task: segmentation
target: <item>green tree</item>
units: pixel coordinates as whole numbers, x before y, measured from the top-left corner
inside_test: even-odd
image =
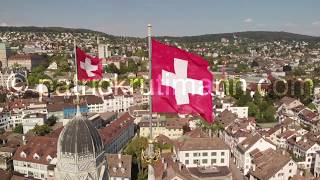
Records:
[[[250,102],[247,104],[248,108],[248,115],[251,117],[256,117],[258,115],[259,111],[258,106],[252,102]]]
[[[252,99],[249,93],[245,93],[241,95],[240,94],[239,100],[237,102],[238,106],[244,106],[248,104],[248,103],[252,101]]]
[[[275,106],[268,106],[268,107],[264,113],[264,118],[266,122],[274,122],[275,120],[275,115],[276,111],[274,107]]]
[[[313,110],[317,110],[317,108],[315,104],[311,103],[310,103],[306,106],[310,109]]]
[[[14,133],[22,134],[23,132],[23,125],[22,124],[18,124],[13,130]]]
[[[129,144],[128,144],[124,150],[124,154],[132,155],[133,163],[138,165],[139,172],[143,172],[145,170],[146,166],[142,161],[141,163],[141,156],[142,150],[145,150],[148,146],[148,139],[144,137],[137,137],[133,139],[132,140]]]
[[[47,119],[46,124],[49,126],[53,126],[56,122],[58,119],[56,116],[53,115],[51,116]]]
[[[127,71],[130,72],[137,73],[138,71],[138,66],[134,61],[130,59],[129,61],[128,59],[128,64]]]
[[[0,93],[0,103],[3,103],[7,101],[7,95],[2,93]]]
[[[111,73],[115,73],[119,74],[120,72],[120,71],[114,63],[109,64],[106,68],[105,67],[106,72]]]
[[[32,130],[35,134],[39,136],[43,136],[51,132],[53,130],[46,124],[42,125],[38,126],[40,125],[35,125],[35,126]]]
[[[258,91],[256,91],[253,96],[254,103],[259,106],[262,102],[262,98],[263,99],[261,95]]]

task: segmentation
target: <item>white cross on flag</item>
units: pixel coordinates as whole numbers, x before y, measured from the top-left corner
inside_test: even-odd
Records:
[[[87,54],[79,48],[76,48],[76,55],[77,63],[78,79],[82,81],[82,80],[89,81],[94,80],[98,80],[102,78],[102,63],[100,59],[96,57],[93,57]]]
[[[175,47],[169,46],[156,41],[152,40],[152,104],[153,112],[175,112],[183,114],[199,114],[209,122],[212,122],[213,117],[212,110],[212,98],[211,94],[212,86],[212,75],[208,70],[208,62],[201,57]]]

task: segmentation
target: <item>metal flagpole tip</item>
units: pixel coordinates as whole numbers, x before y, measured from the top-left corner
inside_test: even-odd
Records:
[[[150,24],[148,24],[147,28],[148,26],[148,36],[151,37],[152,31],[152,25]]]

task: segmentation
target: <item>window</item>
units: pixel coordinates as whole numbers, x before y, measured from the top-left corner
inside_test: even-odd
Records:
[[[216,159],[211,159],[211,164],[215,164],[216,163]]]
[[[225,152],[221,152],[221,156],[224,156],[225,154]]]
[[[185,164],[188,165],[189,164],[189,160],[185,160]]]
[[[289,166],[292,166],[293,165],[292,161],[290,164],[289,162]]]
[[[207,162],[207,159],[202,159],[202,163],[205,164],[207,164],[208,160]]]
[[[290,173],[293,171],[290,169],[289,172]]]
[[[198,156],[198,153],[193,153],[193,156],[196,157]]]
[[[193,164],[198,164],[199,161],[196,159],[194,161],[193,159]]]
[[[189,157],[189,153],[185,153],[185,157]]]
[[[221,158],[220,162],[223,163],[224,163],[224,158]]]
[[[211,152],[211,156],[216,156],[217,153],[215,152]]]
[[[207,152],[203,152],[202,155],[204,156],[208,156],[208,153]]]

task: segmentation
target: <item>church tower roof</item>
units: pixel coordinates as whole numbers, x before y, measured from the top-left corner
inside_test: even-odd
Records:
[[[91,122],[81,115],[76,115],[64,128],[61,133],[59,137],[59,143],[58,148],[59,146],[58,152],[64,154],[64,153],[79,154],[93,154],[95,158],[97,156],[103,151],[103,147],[102,143],[101,138],[97,130],[92,126]]]

